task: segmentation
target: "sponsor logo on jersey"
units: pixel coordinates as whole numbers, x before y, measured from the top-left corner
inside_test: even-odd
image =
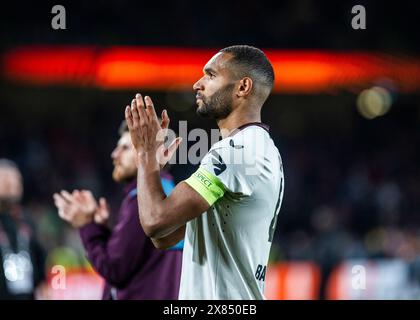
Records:
[[[213,150],[211,153],[213,157],[212,160],[214,167],[214,172],[216,175],[217,176],[224,172],[225,171],[227,167],[220,155],[215,151]]]
[[[241,149],[245,147],[242,145],[235,145],[233,140],[232,138],[229,142],[229,145],[234,148],[237,149]]]

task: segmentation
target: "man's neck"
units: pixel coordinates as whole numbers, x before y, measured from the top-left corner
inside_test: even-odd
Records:
[[[228,136],[236,129],[248,123],[257,122],[261,122],[261,116],[260,111],[256,112],[245,112],[241,110],[236,109],[236,110],[232,112],[229,116],[223,119],[217,121],[218,126],[220,130],[222,138],[226,138]]]

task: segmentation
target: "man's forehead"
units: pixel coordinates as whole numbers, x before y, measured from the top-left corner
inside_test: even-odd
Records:
[[[4,177],[8,176],[7,177],[13,176],[14,177],[19,177],[21,176],[20,172],[16,168],[8,167],[2,167],[4,168],[0,168],[0,176]]]
[[[124,132],[122,136],[120,138],[118,142],[118,145],[126,145],[131,144],[131,137],[129,133],[130,132]]]
[[[204,70],[209,69],[217,70],[226,68],[226,65],[229,60],[230,60],[231,56],[227,54],[222,52],[218,52],[208,61],[204,67]]]

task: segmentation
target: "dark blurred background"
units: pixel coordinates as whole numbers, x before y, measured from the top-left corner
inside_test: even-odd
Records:
[[[362,90],[371,88],[313,93],[276,93],[271,96],[263,109],[263,121],[270,125],[272,136],[282,155],[285,171],[285,192],[271,257],[272,262],[310,262],[317,266],[315,279],[316,295],[302,298],[346,297],[351,298],[420,298],[420,267],[420,91],[401,92],[393,86],[384,88],[392,101],[383,115],[369,119],[357,105]],[[334,2],[304,1],[166,1],[119,1],[10,2],[2,5],[0,24],[1,55],[17,47],[38,45],[85,45],[103,48],[122,45],[179,48],[204,48],[217,50],[232,44],[248,44],[263,48],[287,50],[293,49],[350,52],[359,51],[419,59],[418,23],[420,16],[420,4],[413,1],[386,2],[372,1],[338,1]],[[10,79],[2,73],[0,88],[0,158],[10,158],[17,162],[23,173],[25,186],[24,203],[36,223],[41,240],[49,253],[49,266],[58,263],[79,266],[86,264],[77,234],[57,218],[51,194],[62,189],[85,188],[94,191],[96,196],[106,196],[115,208],[120,198],[120,187],[111,180],[112,165],[110,154],[118,139],[117,129],[123,117],[123,107],[137,91],[150,94],[157,105],[168,109],[175,131],[179,120],[188,120],[188,128],[215,129],[216,123],[196,117],[193,90],[180,92],[134,88],[110,89],[59,84],[35,85]],[[402,263],[406,278],[382,285],[376,294],[349,294],[336,297],[331,292],[331,276],[337,266],[348,261],[382,261],[388,271],[384,279],[395,273],[395,262]],[[364,5],[367,13],[367,30],[351,29],[351,8],[356,4]],[[56,3],[66,7],[67,30],[51,29],[51,9]],[[175,165],[171,170],[177,182],[185,178],[195,170],[193,165]]]

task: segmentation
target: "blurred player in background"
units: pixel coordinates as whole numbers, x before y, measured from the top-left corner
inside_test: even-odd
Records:
[[[160,247],[172,245],[185,237],[180,294],[180,299],[263,299],[266,268],[277,219],[283,196],[284,177],[281,157],[268,132],[268,127],[261,123],[261,108],[271,92],[275,80],[272,65],[261,50],[248,46],[231,46],[220,51],[204,66],[204,76],[192,86],[197,94],[198,114],[215,119],[221,132],[222,140],[214,144],[202,160],[199,168],[191,177],[177,185],[169,196],[165,195],[160,179],[160,167],[157,155],[163,142],[156,138],[161,128],[151,99],[137,94],[131,105],[126,107],[125,114],[132,140],[137,152],[138,170],[138,188],[142,190],[138,195],[140,220],[146,233]],[[168,116],[164,110],[162,117]]]
[[[120,128],[120,138],[116,147],[112,153],[114,167],[113,178],[117,183],[125,183],[124,194],[125,196],[121,205],[115,227],[111,229],[107,226],[109,211],[105,198],[101,198],[98,204],[90,191],[82,191],[76,190],[71,194],[66,191],[54,195],[54,200],[62,219],[69,222],[72,226],[79,229],[81,238],[89,259],[96,271],[105,279],[106,283],[103,294],[103,299],[177,299],[178,295],[182,257],[182,243],[165,251],[156,249],[139,224],[138,213],[136,179],[137,170],[136,165],[136,153],[131,140],[126,123],[124,121]],[[173,178],[163,170],[160,179],[167,194],[173,189]]]
[[[46,255],[36,238],[34,227],[29,218],[25,213],[20,203],[23,192],[23,185],[21,173],[16,165],[12,161],[4,159],[0,159],[0,269],[0,299],[34,299],[35,290],[40,283],[45,279],[45,263]]]

